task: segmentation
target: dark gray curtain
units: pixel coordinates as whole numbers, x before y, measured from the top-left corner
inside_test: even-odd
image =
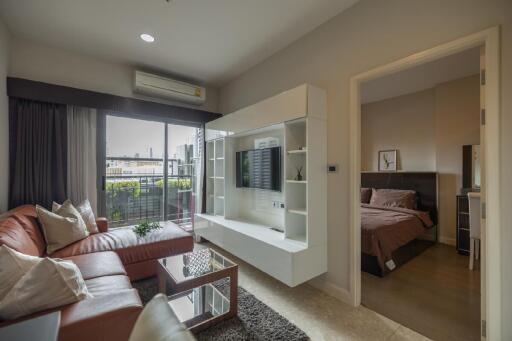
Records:
[[[66,198],[67,152],[67,136],[66,105],[61,105],[14,98],[9,98],[9,113],[10,169],[9,208],[13,208],[23,204],[37,204],[50,208],[53,201],[63,202]]]
[[[107,216],[106,206],[105,189],[106,163],[106,117],[108,112],[102,110],[98,110],[97,116],[96,143],[96,153],[97,175],[97,210],[98,216],[103,217]]]

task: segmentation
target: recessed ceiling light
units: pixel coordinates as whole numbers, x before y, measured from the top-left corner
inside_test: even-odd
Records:
[[[144,33],[145,34],[141,34],[140,37],[143,41],[148,42],[150,43],[155,41],[155,39],[152,35]]]

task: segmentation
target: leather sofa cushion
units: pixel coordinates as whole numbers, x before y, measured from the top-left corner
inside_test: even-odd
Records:
[[[0,220],[0,245],[5,245],[17,251],[28,255],[35,256],[40,256],[40,251],[38,247],[31,238],[29,234],[25,230],[20,222],[14,217],[11,216]]]
[[[22,212],[17,212],[11,216],[18,220],[29,236],[37,248],[38,252],[38,256],[44,256],[46,249],[46,243],[42,231],[38,222],[37,218],[30,215],[23,214]]]
[[[37,253],[30,253],[30,255],[37,256],[43,256],[45,252],[46,246],[45,240],[42,231],[38,222],[36,210],[34,205],[23,205],[6,212],[0,216],[0,220],[6,219],[10,217],[15,218],[21,225],[25,231],[29,236],[32,242],[30,247],[35,247],[37,249]],[[17,251],[24,252],[19,250]]]
[[[105,252],[98,252],[89,254],[73,256],[65,258],[65,259],[73,261],[78,267],[82,273],[82,277],[86,280],[103,276],[122,275],[126,275],[126,272],[118,255],[114,252],[107,251]]]
[[[127,273],[131,280],[131,281],[135,281],[141,279],[148,278],[157,275],[157,269],[158,259],[153,259],[142,262],[134,263],[125,265],[125,269]],[[178,254],[187,252],[192,251],[193,248],[191,248],[183,251],[175,250],[177,255]]]
[[[127,340],[129,336],[137,318],[142,310],[142,305],[137,292],[135,289],[123,289],[125,290],[111,291],[108,295],[108,299],[103,295],[98,295],[95,297],[81,301],[66,307],[61,310],[61,323],[59,333],[59,341],[117,340]]]
[[[124,275],[114,275],[112,276],[106,276],[89,279],[85,281],[88,291],[95,297],[105,295],[109,295],[114,292],[119,292],[117,291],[132,289],[130,281],[128,277]]]
[[[97,217],[96,219],[96,223],[99,232],[107,232],[108,230],[108,222],[107,218],[103,217]]]
[[[72,244],[52,254],[53,257],[65,258],[76,255],[104,251],[116,251],[124,265],[141,262],[152,259],[156,259],[168,256],[177,253],[175,250],[190,249],[193,247],[193,240],[191,235],[172,223],[166,223],[162,229],[156,230],[144,237],[139,237],[132,231],[132,227],[126,227],[111,229],[108,232],[91,235],[87,238]]]

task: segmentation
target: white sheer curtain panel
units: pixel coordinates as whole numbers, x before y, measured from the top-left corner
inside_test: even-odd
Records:
[[[68,197],[74,204],[78,204],[84,200],[88,199],[95,215],[97,214],[97,192],[96,133],[96,119],[97,113],[96,109],[74,106],[67,106],[67,132],[68,136],[67,169],[67,193]]]

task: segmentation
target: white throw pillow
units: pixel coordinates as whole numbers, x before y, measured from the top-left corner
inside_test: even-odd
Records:
[[[175,314],[170,307],[166,296],[162,294],[157,294],[144,308],[142,312],[139,316],[132,330],[129,341],[146,341],[150,340],[169,341],[189,341],[196,340],[189,330],[180,322]]]
[[[67,261],[48,258],[44,258],[21,278],[0,302],[0,318],[8,320],[28,315],[37,312],[61,306],[79,301],[88,297],[92,297],[88,291],[79,269],[72,261]]]
[[[55,213],[51,212],[40,206],[36,205],[37,214],[42,226],[43,231],[47,244],[47,253],[50,254],[62,248],[79,240],[86,238],[89,234],[85,224],[79,212],[73,207],[71,203],[64,203]]]
[[[79,212],[86,225],[87,229],[90,234],[94,234],[99,232],[99,230],[96,223],[96,219],[92,210],[92,208],[88,199],[86,199],[82,202],[76,206],[77,211]],[[52,208],[52,212],[56,212],[63,206],[53,201]],[[71,203],[69,199],[62,204]]]
[[[1,301],[17,282],[34,266],[40,262],[42,258],[26,255],[10,248],[3,244],[0,248],[0,299]]]

